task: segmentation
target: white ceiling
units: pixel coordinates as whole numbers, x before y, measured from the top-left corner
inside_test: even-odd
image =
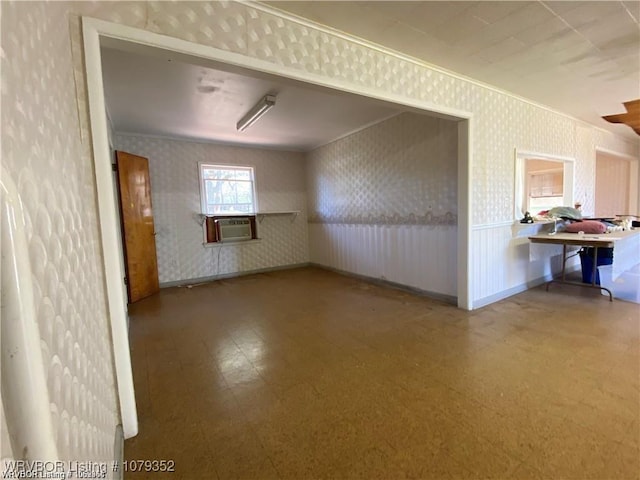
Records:
[[[305,151],[327,143],[347,134],[400,113],[401,109],[367,98],[333,91],[263,74],[242,72],[231,72],[203,65],[202,61],[157,50],[142,53],[103,48],[102,53],[105,96],[110,119],[116,132],[181,138]],[[236,131],[236,122],[266,94],[277,95],[276,105],[254,124],[243,132]]]
[[[607,123],[600,116],[625,112],[622,102],[640,98],[640,1],[625,2],[457,1],[316,1],[284,2],[275,1],[263,3],[342,31],[528,98],[630,138],[638,138],[629,127]],[[111,44],[103,48],[103,69],[107,106],[115,131],[298,150],[308,150],[399,113],[402,107],[251,71],[238,69],[160,50]],[[277,95],[276,106],[245,132],[236,132],[236,122],[265,94]]]
[[[267,1],[263,3],[367,40],[528,98],[612,131],[638,139],[629,127],[606,123],[600,116],[625,112],[622,102],[640,98],[640,1],[400,1]]]

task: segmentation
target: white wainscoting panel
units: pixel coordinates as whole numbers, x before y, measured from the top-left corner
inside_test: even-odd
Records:
[[[309,224],[310,262],[332,268],[405,285],[429,292],[452,297],[457,296],[455,247],[457,228],[452,226],[398,225],[346,224]]]
[[[473,307],[477,308],[520,292],[548,280],[561,269],[562,247],[558,245],[544,247],[544,255],[532,254],[532,246],[527,237],[553,228],[552,225],[523,225],[506,222],[501,224],[475,226],[472,230],[471,243],[473,263],[471,271]],[[574,269],[579,265],[579,257],[567,262],[567,268]]]

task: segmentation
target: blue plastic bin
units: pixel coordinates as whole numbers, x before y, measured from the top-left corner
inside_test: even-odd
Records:
[[[591,247],[581,248],[580,252],[582,275],[582,283],[592,284],[592,280],[594,252],[595,248]],[[597,266],[606,265],[611,265],[613,262],[613,248],[608,248],[600,247],[598,250]],[[596,277],[595,284],[600,286],[600,276],[596,268]]]

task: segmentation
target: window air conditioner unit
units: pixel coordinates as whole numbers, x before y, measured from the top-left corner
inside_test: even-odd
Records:
[[[222,242],[237,241],[251,240],[252,236],[251,223],[249,218],[230,218],[226,219],[219,219],[215,220],[218,241]]]

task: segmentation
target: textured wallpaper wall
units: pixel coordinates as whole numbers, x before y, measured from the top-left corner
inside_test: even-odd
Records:
[[[314,223],[437,225],[455,225],[457,221],[457,123],[414,113],[403,113],[359,132],[309,152],[307,178],[309,201],[310,221]]]
[[[117,149],[149,158],[160,283],[164,283],[308,262],[308,249],[304,162],[303,154],[296,152],[284,152],[127,135],[115,135]],[[219,256],[217,248],[203,247],[203,230],[194,216],[201,212],[198,165],[200,161],[224,164],[254,166],[259,211],[280,211],[297,210],[301,212],[297,217],[285,216],[268,216],[257,224],[258,236],[263,240],[258,243],[224,246]]]
[[[119,418],[98,226],[93,169],[87,136],[81,134],[79,116],[88,114],[77,107],[72,53],[70,46],[68,4],[10,3],[2,2],[2,162],[18,187],[25,209],[37,320],[39,325],[53,424],[60,458],[105,461],[113,459],[114,430]],[[13,453],[21,458],[22,451]]]
[[[47,366],[52,411],[62,458],[112,458],[113,430],[118,418],[100,249],[82,51],[80,16],[86,15],[230,51],[269,62],[284,72],[303,71],[321,78],[332,78],[356,90],[363,87],[473,113],[472,148],[472,223],[479,225],[511,220],[515,148],[577,157],[576,198],[585,198],[583,211],[592,213],[595,170],[595,146],[638,157],[638,142],[631,142],[555,112],[409,60],[244,3],[211,2],[2,2],[2,160],[22,191],[29,223],[29,242],[44,356]],[[502,278],[491,284],[496,291],[508,287],[508,250],[478,279]],[[471,252],[475,270],[476,260],[485,254],[481,249]]]
[[[312,262],[374,278],[380,278],[452,298],[456,297],[457,167],[457,123],[414,113],[404,113],[307,153],[307,182],[310,216],[310,257]]]

